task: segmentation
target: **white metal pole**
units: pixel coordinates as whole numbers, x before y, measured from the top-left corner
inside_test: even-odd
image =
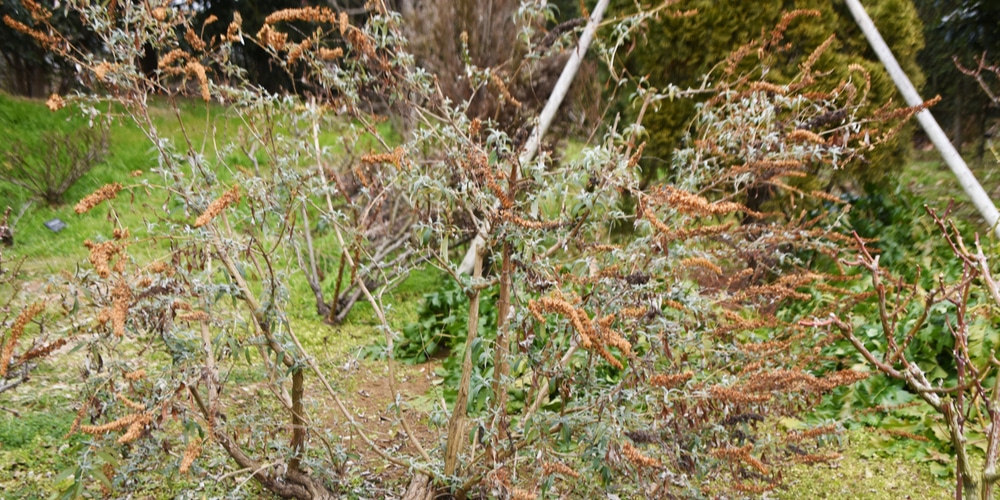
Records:
[[[545,106],[540,114],[537,122],[519,157],[520,164],[524,164],[533,160],[539,149],[542,138],[551,124],[572,83],[575,78],[584,56],[594,38],[610,0],[599,0],[579,40],[576,48],[571,54]],[[473,240],[458,269],[459,274],[468,274],[472,271],[476,252],[486,243],[484,238],[480,232]]]
[[[963,189],[991,228],[1000,236],[1000,228],[998,224],[1000,213],[956,149],[949,140],[929,110],[924,109],[915,116],[949,167],[957,177]],[[924,102],[907,76],[900,66],[859,0],[845,0],[852,14],[882,63],[902,94],[908,105],[917,106]]]

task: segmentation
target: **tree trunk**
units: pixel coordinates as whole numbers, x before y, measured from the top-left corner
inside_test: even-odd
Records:
[[[444,476],[452,476],[456,472],[459,457],[468,438],[465,431],[467,416],[468,395],[470,390],[473,352],[473,345],[478,333],[480,290],[475,288],[470,298],[468,321],[468,330],[463,361],[461,379],[452,414],[449,421],[445,455]],[[477,284],[482,275],[483,263],[483,256],[481,251],[476,253],[474,267],[473,284]]]
[[[412,478],[407,490],[401,500],[433,500],[437,494],[429,477],[422,474],[417,474]]]

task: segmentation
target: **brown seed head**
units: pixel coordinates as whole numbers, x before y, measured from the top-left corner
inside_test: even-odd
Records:
[[[685,383],[693,377],[693,373],[689,371],[682,373],[669,375],[659,374],[654,376],[649,379],[649,383],[651,386],[669,389],[676,387]]]
[[[660,467],[661,463],[659,460],[649,457],[642,453],[628,442],[623,442],[621,446],[622,452],[626,459],[627,459],[635,465],[639,467]]]
[[[208,207],[196,220],[194,227],[201,227],[207,224],[218,215],[226,208],[239,202],[240,199],[239,186],[234,184],[231,189],[226,192],[219,198],[213,201]]]
[[[10,334],[0,353],[0,377],[6,376],[10,361],[13,355],[14,349],[19,338],[23,335],[24,329],[31,320],[37,315],[44,310],[44,303],[36,303],[22,310],[11,327]]]
[[[184,37],[194,52],[199,52],[204,51],[206,44],[192,29],[188,28],[185,33]]]
[[[344,54],[343,49],[339,47],[332,49],[321,47],[319,50],[319,56],[322,60],[329,61],[341,58]]]
[[[163,6],[160,6],[153,8],[151,14],[154,19],[160,22],[166,21],[168,14],[168,9]]]
[[[108,200],[116,198],[117,193],[123,189],[122,185],[118,183],[107,184],[78,202],[74,209],[77,214],[82,214],[90,210],[102,202]]]
[[[555,474],[562,474],[562,475],[574,478],[579,478],[580,474],[565,464],[557,462],[547,462],[543,464],[543,475],[547,476]]]
[[[192,438],[188,444],[183,455],[179,470],[180,473],[184,474],[188,472],[195,459],[201,454],[202,448],[202,440],[199,438]]]
[[[207,103],[211,100],[209,83],[208,81],[205,67],[196,61],[191,61],[185,66],[186,73],[190,76],[194,76],[198,81],[202,99]]]
[[[62,97],[55,93],[52,93],[46,102],[46,106],[52,111],[56,111],[63,108],[65,106],[65,102]]]

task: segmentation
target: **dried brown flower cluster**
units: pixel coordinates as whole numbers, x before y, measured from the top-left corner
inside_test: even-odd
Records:
[[[76,214],[82,214],[90,210],[104,201],[116,198],[116,196],[124,187],[118,183],[113,183],[103,186],[93,193],[87,196],[78,202],[74,208]]]
[[[15,320],[0,354],[0,377],[6,376],[15,347],[19,339],[23,334],[26,326],[32,319],[44,310],[44,303],[35,303],[22,310]]]
[[[52,111],[57,111],[65,106],[65,102],[61,96],[56,93],[52,93],[46,102],[46,106]]]
[[[229,25],[228,25],[226,34],[223,39],[225,42],[234,43],[241,42],[243,41],[241,33],[242,27],[242,18],[239,12],[234,12],[233,19]]]
[[[352,26],[349,26],[344,34],[348,42],[361,54],[373,59],[377,58],[377,56],[374,45],[367,35],[359,29]],[[343,15],[341,19],[345,19]]]
[[[208,102],[211,100],[210,89],[205,67],[200,63],[196,61],[189,61],[185,67],[186,75],[195,77],[199,83],[199,88],[203,101]]]
[[[189,442],[182,457],[179,472],[183,474],[187,473],[196,458],[201,454],[202,448],[202,440],[199,438],[192,438]]]
[[[826,52],[836,39],[836,34],[831,34],[827,39],[814,49],[806,59],[806,60],[800,63],[799,69],[807,81],[812,81],[812,68],[822,55]]]
[[[733,463],[737,463],[742,462],[752,467],[762,474],[768,475],[769,471],[768,467],[750,454],[753,449],[753,444],[749,444],[738,448],[737,447],[717,448],[710,451],[710,453],[713,457]]]
[[[63,439],[67,439],[78,431],[80,427],[80,424],[87,412],[90,403],[89,401],[82,404],[78,410],[75,418],[71,425],[71,427],[68,432],[64,435]]]
[[[709,388],[710,393],[714,399],[723,402],[738,404],[762,403],[770,400],[773,393],[794,393],[823,394],[837,387],[849,385],[869,377],[870,373],[859,372],[851,370],[838,371],[820,378],[797,369],[779,369],[764,371],[744,371],[741,382],[731,387],[713,386]]]
[[[779,85],[764,81],[754,81],[749,86],[749,92],[762,92],[779,95],[784,95],[788,93],[789,89],[785,86]]]
[[[787,140],[794,143],[803,143],[826,144],[826,140],[821,136],[811,131],[803,129],[796,129],[788,134],[786,137]]]
[[[288,35],[286,33],[275,30],[270,24],[264,24],[258,32],[256,36],[262,45],[269,47],[279,52],[283,51],[287,42]]]
[[[560,221],[533,221],[525,219],[514,214],[509,210],[502,210],[498,213],[503,220],[524,228],[539,230],[550,230],[560,227],[563,223]],[[501,201],[507,199],[506,195]]]
[[[785,441],[794,442],[799,442],[806,439],[811,439],[819,436],[838,433],[839,429],[837,425],[827,425],[804,431],[790,432]]]
[[[661,374],[657,374],[649,379],[649,385],[666,389],[670,389],[676,387],[685,383],[693,377],[693,373],[689,371],[681,373],[669,375]]]
[[[123,394],[119,393],[114,393],[115,397],[120,401],[127,407],[132,410],[138,412],[142,412],[146,411],[145,405],[133,401]]]
[[[752,286],[745,289],[736,296],[737,301],[753,300],[758,301],[762,298],[775,302],[788,298],[799,300],[808,300],[813,297],[806,293],[797,291],[797,289],[814,283],[820,280],[823,276],[812,273],[800,273],[798,274],[786,274],[774,282],[764,285]]]
[[[191,59],[191,55],[186,51],[180,48],[176,48],[161,57],[158,63],[158,68],[165,74],[174,76],[183,74],[184,70],[178,63]]]
[[[716,385],[709,388],[709,392],[713,400],[740,405],[768,402],[771,398],[771,394],[754,394],[746,392],[739,388],[724,387],[719,385]]]
[[[289,66],[294,65],[302,56],[306,52],[312,48],[312,39],[306,38],[301,42],[293,46],[291,50],[288,51],[287,62]]]
[[[22,6],[28,11],[31,16],[33,21],[37,23],[43,22],[48,20],[52,17],[52,13],[33,0],[21,0]]]
[[[618,315],[623,318],[639,318],[645,316],[648,312],[648,308],[644,306],[639,307],[627,307],[622,309],[618,311]]]
[[[14,365],[15,367],[23,364],[33,359],[46,357],[54,351],[67,344],[72,339],[68,337],[64,337],[41,346],[36,347],[26,352],[18,358]],[[1,373],[0,376],[4,376]]]
[[[148,272],[156,274],[164,274],[168,276],[173,275],[174,271],[174,267],[168,263],[163,261],[157,261],[150,264],[147,268]]]
[[[391,153],[369,153],[361,156],[361,162],[369,164],[391,164],[399,168],[409,167],[408,166],[405,161],[405,151],[402,146],[398,146]]]
[[[84,433],[93,435],[109,433],[126,429],[126,433],[119,437],[117,441],[120,444],[125,444],[132,441],[140,437],[146,425],[152,422],[153,418],[151,413],[133,413],[125,416],[109,423],[96,426],[88,425],[79,426],[79,430]]]
[[[629,357],[632,353],[632,345],[616,331],[610,326],[616,319],[616,314],[610,314],[597,321],[598,328],[602,335],[602,340],[605,345],[617,348],[624,356]]]
[[[110,311],[110,320],[112,324],[112,330],[115,335],[121,338],[125,333],[125,326],[132,300],[132,290],[124,280],[120,280],[112,291],[112,305]]]
[[[338,25],[339,33],[343,36],[351,27],[348,14],[346,12],[342,12],[339,14]]]
[[[621,451],[625,458],[630,462],[639,467],[659,467],[662,465],[659,460],[648,456],[644,454],[628,442],[623,442],[621,445]]]
[[[331,9],[324,7],[307,7],[303,8],[293,8],[280,10],[272,13],[265,18],[265,24],[274,24],[280,22],[307,21],[307,22],[326,23],[334,24],[338,23],[338,16]]]
[[[98,80],[104,81],[109,73],[116,67],[112,64],[106,61],[103,61],[93,67],[93,71]]]
[[[321,47],[319,50],[319,56],[322,60],[329,61],[338,59],[343,57],[344,53],[343,49],[339,47],[332,49]]]
[[[786,339],[784,340],[774,340],[762,342],[748,342],[739,344],[739,348],[743,353],[754,354],[760,356],[767,356],[776,354],[787,351],[795,339]],[[775,318],[751,320],[742,323],[732,324],[717,330],[717,333],[721,331],[725,332],[755,330],[759,328],[772,327],[779,321]]]
[[[696,267],[708,270],[718,275],[724,274],[722,268],[703,257],[693,257],[682,259],[678,264],[678,269],[686,269]]]
[[[642,155],[646,146],[646,142],[642,142],[638,147],[634,154],[629,158],[627,165],[629,168],[633,168],[637,166],[642,157]]]
[[[510,488],[509,493],[511,500],[535,500],[537,497],[537,495],[529,491],[519,488]]]
[[[203,311],[196,311],[179,314],[176,318],[183,321],[199,322],[202,321],[207,321],[211,319],[210,315]]]
[[[545,462],[542,467],[543,475],[547,476],[555,474],[561,474],[575,479],[580,477],[580,474],[565,464],[558,462]]]
[[[59,39],[43,32],[32,28],[20,22],[5,14],[3,18],[4,23],[9,27],[14,30],[29,36],[38,42],[42,46],[48,49],[53,49],[58,45]]]
[[[219,198],[213,201],[208,207],[195,221],[194,227],[201,227],[209,223],[225,209],[230,206],[234,205],[239,202],[240,198],[239,186],[234,184],[231,189],[226,192]]]
[[[493,86],[496,87],[504,102],[508,102],[516,108],[520,108],[523,104],[512,96],[507,86],[501,78],[496,72],[490,73],[490,81]]]
[[[89,259],[90,262],[100,277],[106,278],[112,273],[111,260],[114,256],[119,256],[114,266],[114,271],[119,272],[123,271],[127,255],[125,251],[125,245],[116,241],[108,241],[100,243],[95,243],[87,239],[83,245],[90,250]]]
[[[123,375],[124,378],[129,381],[136,381],[140,380],[145,377],[147,373],[145,369],[140,368],[134,371],[125,373]]]
[[[204,40],[201,39],[192,29],[188,28],[185,33],[184,37],[193,51],[198,52],[204,51],[207,45]]]
[[[158,6],[153,8],[151,12],[151,16],[156,20],[160,22],[163,22],[167,20],[169,11],[166,7],[162,6]]]
[[[760,213],[749,209],[740,204],[732,202],[710,202],[705,198],[679,189],[671,186],[662,186],[649,194],[648,200],[654,204],[668,206],[684,214],[697,215],[723,215],[740,212],[756,217],[761,217]]]
[[[606,332],[599,332],[588,314],[581,308],[575,307],[564,299],[557,297],[543,297],[537,300],[530,300],[528,306],[535,319],[544,324],[545,320],[543,313],[557,313],[567,318],[580,338],[580,343],[583,348],[592,350],[598,354],[614,367],[620,369],[624,368],[622,363],[609,352],[605,346],[610,345],[617,347],[624,353],[631,352],[631,345],[617,334],[610,335]]]

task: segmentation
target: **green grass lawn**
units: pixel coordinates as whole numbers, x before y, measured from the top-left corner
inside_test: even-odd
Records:
[[[913,159],[899,172],[898,184],[903,188],[924,199],[927,205],[935,210],[942,211],[954,200],[954,217],[968,221],[975,225],[981,236],[989,234],[989,228],[966,194],[955,176],[936,150],[922,152],[916,152]],[[969,167],[983,188],[996,204],[1000,203],[1000,170],[988,149],[983,159],[979,159],[975,153],[976,147],[968,144],[964,149],[963,155]]]

